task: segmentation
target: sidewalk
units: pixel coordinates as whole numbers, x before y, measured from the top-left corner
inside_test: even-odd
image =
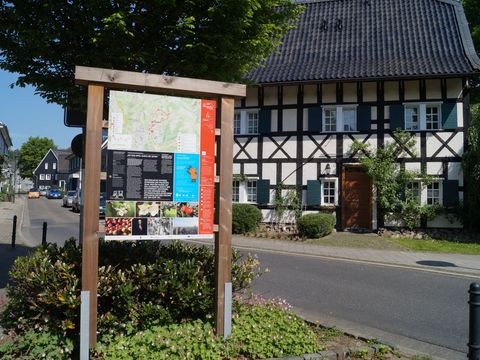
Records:
[[[21,244],[24,240],[22,235],[21,228],[23,223],[24,215],[24,211],[26,207],[27,198],[23,195],[17,195],[15,203],[7,202],[0,202],[0,244],[11,244],[13,219],[14,215],[18,216],[17,217],[17,229],[16,244]]]
[[[440,273],[456,275],[462,275],[470,277],[480,277],[480,255],[448,254],[442,253],[368,249],[360,248],[352,248],[307,244],[302,242],[245,237],[246,236],[233,235],[232,240],[232,244],[235,248],[254,251],[271,251],[279,253],[291,254],[341,260],[375,264],[386,266],[411,268]],[[207,244],[213,244],[213,240],[194,241]],[[355,236],[357,234],[345,233],[345,236]]]

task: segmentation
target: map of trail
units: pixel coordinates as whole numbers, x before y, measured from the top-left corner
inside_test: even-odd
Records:
[[[200,149],[200,131],[201,99],[196,99],[116,91],[110,91],[109,122],[108,148],[112,150],[128,150],[133,151],[156,152],[199,153]]]

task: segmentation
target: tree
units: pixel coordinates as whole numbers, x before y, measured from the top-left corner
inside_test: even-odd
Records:
[[[128,0],[108,1],[104,0],[60,1],[13,0],[0,2],[0,68],[21,74],[14,85],[20,86],[33,85],[39,94],[50,102],[65,104],[67,90],[76,94],[74,83],[74,65],[92,66],[161,74],[193,77],[225,81],[241,81],[249,70],[259,65],[278,45],[282,36],[292,25],[301,8],[290,0],[186,0],[182,1],[160,0],[156,2]]]
[[[24,178],[33,178],[33,172],[50,148],[56,149],[56,146],[52,140],[48,138],[44,137],[29,137],[27,141],[23,144],[19,150],[19,158],[18,163],[20,176]]]
[[[480,8],[478,5],[478,0],[462,0],[463,7],[468,21],[471,33],[475,48],[477,50],[477,54],[480,50]]]

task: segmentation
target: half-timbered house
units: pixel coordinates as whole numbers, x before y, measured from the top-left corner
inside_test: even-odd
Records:
[[[296,189],[301,196],[303,209],[307,211],[326,210],[336,214],[337,228],[360,228],[375,229],[384,224],[378,214],[371,180],[358,164],[358,156],[350,150],[354,140],[369,144],[373,149],[397,140],[392,131],[398,127],[412,133],[416,140],[416,150],[399,159],[399,164],[407,169],[422,171],[435,176],[435,181],[426,187],[416,183],[421,203],[451,206],[462,200],[464,193],[464,181],[461,166],[461,158],[467,146],[465,133],[468,126],[470,101],[469,92],[472,77],[480,72],[480,61],[476,54],[462,6],[455,0],[314,0],[301,2],[304,10],[295,28],[286,35],[281,46],[257,69],[248,75],[256,85],[248,87],[246,99],[237,102],[234,123],[235,142],[234,157],[234,174],[233,201],[256,203],[262,210],[265,222],[272,218],[274,189],[281,183],[287,188]],[[423,226],[436,227],[460,226],[439,215],[434,221],[423,221]]]

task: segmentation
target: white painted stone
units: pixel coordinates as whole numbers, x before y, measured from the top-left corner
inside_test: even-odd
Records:
[[[386,81],[384,84],[384,96],[386,101],[395,101],[399,100],[399,85],[398,81]]]
[[[458,99],[462,98],[462,80],[458,78],[454,79],[447,79],[446,81],[447,93],[447,97],[451,99]]]
[[[426,98],[429,99],[441,99],[441,80],[439,79],[427,79],[426,82]]]
[[[269,106],[274,105],[278,105],[278,98],[277,87],[265,87],[264,90],[264,105]]]
[[[255,175],[258,173],[257,170],[257,164],[251,163],[245,163],[244,166],[244,174],[249,175]]]
[[[357,84],[356,82],[354,83],[344,83],[343,86],[343,101],[347,103],[355,103],[358,101],[357,98]]]
[[[305,85],[304,88],[304,103],[307,104],[317,103],[317,86],[315,85]]]
[[[274,210],[272,209],[261,209],[262,215],[262,222],[269,223],[274,221],[275,219]]]
[[[277,165],[274,163],[263,163],[262,166],[262,179],[270,180],[270,184],[272,185],[276,185],[276,173]]]
[[[296,86],[284,86],[283,89],[283,104],[286,105],[297,104],[297,95],[298,87]]]
[[[420,92],[419,90],[420,84],[418,80],[410,80],[404,82],[405,98],[405,100],[419,100],[420,96]]]
[[[296,131],[297,129],[297,109],[287,109],[283,110],[283,131]]]
[[[443,169],[442,162],[427,162],[427,174],[430,175],[441,176],[443,173]]]
[[[296,170],[297,166],[296,163],[282,163],[282,182],[286,185],[296,185]]]
[[[332,84],[323,84],[322,89],[322,102],[325,103],[336,103],[336,84],[334,83]]]
[[[365,82],[362,84],[363,88],[363,100],[366,101],[376,101],[377,99],[377,86],[376,82]]]
[[[452,222],[444,216],[437,216],[436,218],[431,221],[427,221],[427,227],[432,228],[462,228],[461,222],[455,221]]]
[[[247,87],[246,94],[246,105],[247,107],[254,106],[258,106],[258,92],[259,88],[257,87]]]

